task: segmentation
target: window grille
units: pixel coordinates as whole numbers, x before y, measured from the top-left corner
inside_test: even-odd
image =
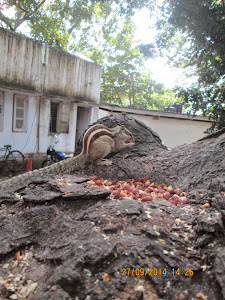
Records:
[[[59,103],[53,102],[51,102],[50,115],[50,132],[53,133],[57,133],[57,125],[58,117]]]

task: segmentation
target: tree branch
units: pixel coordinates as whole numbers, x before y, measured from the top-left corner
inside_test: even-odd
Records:
[[[37,6],[34,11],[31,11],[27,10],[27,11],[24,9],[18,4],[17,7],[18,8],[24,12],[25,13],[23,17],[24,18],[21,18],[15,21],[15,24],[14,31],[25,21],[30,20],[32,19],[32,15],[34,15],[39,9],[46,1],[47,0],[42,0]]]
[[[75,23],[68,31],[69,34],[73,33],[72,32],[76,27]]]
[[[114,89],[117,95],[117,99],[118,99],[120,104],[122,105],[122,101],[120,97],[119,93],[116,88],[112,86]]]
[[[12,31],[14,31],[14,29],[12,25],[12,21],[8,18],[3,15],[1,11],[0,12],[0,20],[6,24],[10,29]]]

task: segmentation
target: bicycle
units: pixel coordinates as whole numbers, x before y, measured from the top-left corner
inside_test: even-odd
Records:
[[[4,155],[0,157],[1,161],[0,160],[1,165],[5,165],[8,169],[10,171],[14,173],[23,169],[24,165],[25,156],[19,151],[17,150],[12,150],[11,152],[11,145],[4,145],[4,148],[0,148],[0,151],[5,151]]]

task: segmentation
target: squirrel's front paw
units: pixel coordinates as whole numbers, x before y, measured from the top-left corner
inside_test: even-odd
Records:
[[[102,160],[98,162],[97,161],[97,165],[104,165],[109,166],[113,164],[113,162],[107,159],[104,159]]]
[[[133,142],[125,144],[126,149],[127,148],[130,148],[134,146],[135,144],[136,143]]]

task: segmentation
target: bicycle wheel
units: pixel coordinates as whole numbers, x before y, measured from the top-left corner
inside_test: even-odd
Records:
[[[12,151],[10,151],[6,157],[6,165],[9,170],[9,171],[14,172],[22,170],[24,167],[24,161],[25,157],[24,156],[20,151],[14,150]]]

